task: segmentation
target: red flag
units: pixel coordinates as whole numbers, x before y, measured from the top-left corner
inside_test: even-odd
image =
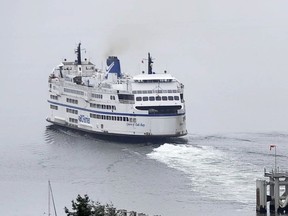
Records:
[[[272,148],[276,147],[276,145],[272,144],[270,146],[270,152]]]

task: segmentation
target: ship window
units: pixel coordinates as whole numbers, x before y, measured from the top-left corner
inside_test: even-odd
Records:
[[[50,95],[50,98],[54,100],[58,100],[58,97],[55,95]]]
[[[107,109],[111,109],[111,105],[107,105]]]
[[[136,97],[136,101],[142,101],[142,97]]]
[[[112,116],[112,120],[115,121],[116,119],[116,117],[114,116]]]
[[[148,90],[148,94],[152,94],[152,90]]]
[[[71,108],[66,108],[66,111],[67,113],[78,114],[78,110],[70,109]]]
[[[149,99],[149,101],[154,101],[155,99],[155,97],[154,96],[150,96]]]
[[[145,90],[143,90],[143,94],[147,94],[147,91]]]
[[[172,90],[168,90],[168,93],[173,93],[173,91]]]
[[[168,96],[168,100],[171,101],[173,100],[173,96]]]
[[[103,95],[99,94],[92,93],[91,95],[93,98],[102,99],[103,97]]]
[[[111,121],[111,116],[107,116],[109,121],[110,119]]]
[[[161,97],[160,96],[156,96],[156,101],[161,101]]]
[[[135,123],[136,123],[136,118],[129,118],[129,121]]]
[[[97,118],[97,115],[92,113],[90,113],[90,117],[93,118]]]
[[[173,90],[173,93],[177,93],[177,90]]]
[[[148,97],[146,95],[144,98],[143,96],[143,101],[148,101]]]
[[[174,100],[179,100],[179,96],[174,96]]]
[[[116,107],[114,106],[112,106],[112,110],[116,110]]]
[[[91,103],[90,102],[90,107],[95,108],[97,107],[97,104]]]
[[[69,122],[76,123],[78,123],[78,119],[73,118],[69,118]]]
[[[162,100],[165,101],[167,101],[167,96],[162,96]]]
[[[119,100],[130,100],[134,101],[134,95],[124,94],[118,94]]]
[[[58,106],[52,105],[50,105],[50,108],[56,110],[58,110]]]
[[[162,93],[167,93],[169,91],[166,90],[162,90]]]
[[[69,98],[66,98],[66,101],[69,103],[78,104],[78,100],[73,99]]]

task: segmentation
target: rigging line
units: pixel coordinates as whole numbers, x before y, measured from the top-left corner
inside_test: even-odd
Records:
[[[55,204],[53,193],[51,185],[50,180],[48,181],[49,183],[49,190],[50,188],[49,193],[51,193],[52,201],[55,214],[55,216],[57,216],[57,214]]]
[[[50,213],[50,181],[48,181],[48,216],[52,215]]]

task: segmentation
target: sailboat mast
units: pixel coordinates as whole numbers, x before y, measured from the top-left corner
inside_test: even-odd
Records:
[[[50,213],[50,199],[52,198],[52,201],[54,210],[55,216],[57,216],[56,208],[54,198],[52,189],[51,184],[49,179],[48,183],[49,191],[48,195],[49,193],[48,208],[48,216],[52,215]],[[50,197],[51,195],[51,198]]]
[[[48,216],[50,216],[51,215],[50,210],[50,179],[48,182]]]

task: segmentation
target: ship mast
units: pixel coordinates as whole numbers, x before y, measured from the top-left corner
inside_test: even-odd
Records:
[[[81,43],[79,43],[76,50],[75,49],[75,53],[77,54],[77,65],[81,65]]]
[[[150,53],[148,53],[148,74],[152,74],[153,72],[152,71],[152,67],[153,63],[152,59],[150,55]]]

